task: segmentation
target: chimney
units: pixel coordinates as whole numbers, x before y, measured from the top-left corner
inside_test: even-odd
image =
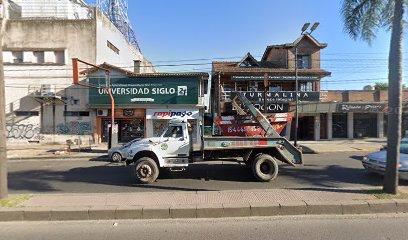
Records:
[[[141,73],[141,60],[134,60],[134,73]]]

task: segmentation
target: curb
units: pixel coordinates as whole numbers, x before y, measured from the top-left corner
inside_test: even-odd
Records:
[[[217,204],[193,205],[161,206],[130,206],[76,207],[62,207],[56,208],[38,207],[0,208],[0,222],[15,221],[58,221],[81,220],[103,220],[136,219],[165,219],[196,218],[217,218],[240,217],[273,216],[316,215],[340,215],[359,214],[408,213],[408,199],[402,200],[373,200],[329,201],[325,202],[307,201],[300,201],[281,203],[239,203]]]

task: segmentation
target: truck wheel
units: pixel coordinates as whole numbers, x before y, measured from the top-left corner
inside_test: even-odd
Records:
[[[261,154],[256,157],[255,158],[252,162],[252,171],[254,176],[260,181],[265,182],[270,181],[276,178],[278,174],[278,165],[275,159],[269,155],[265,154]]]
[[[142,157],[135,162],[135,175],[137,179],[138,182],[143,183],[150,183],[154,182],[157,178],[159,174],[159,169],[155,161],[152,159],[148,157]]]

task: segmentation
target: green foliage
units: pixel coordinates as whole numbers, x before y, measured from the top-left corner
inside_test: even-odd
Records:
[[[374,89],[377,90],[387,90],[389,86],[388,87],[388,82],[376,82],[374,86]],[[405,84],[402,84],[402,89],[404,90],[408,89],[407,88]]]
[[[371,44],[372,41],[376,36],[378,29],[384,27],[388,29],[391,27],[392,19],[393,19],[394,1],[392,0],[344,0],[341,11],[343,18],[345,31],[355,40],[359,38],[368,43]]]
[[[388,83],[386,82],[376,82],[374,86],[374,89],[377,90],[387,90],[388,88]]]

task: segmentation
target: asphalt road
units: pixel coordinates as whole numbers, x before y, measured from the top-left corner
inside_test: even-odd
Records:
[[[376,216],[372,215],[360,216],[311,216],[293,217],[247,218],[176,220],[134,221],[87,221],[65,222],[18,222],[0,223],[1,234],[0,240],[12,239],[17,240],[24,239],[51,239],[68,240],[80,238],[84,240],[93,239],[97,240],[104,239],[119,239],[123,240],[130,239],[147,240],[162,239],[171,240],[192,239],[196,240],[207,239],[239,240],[256,239],[300,239],[304,240],[335,239],[344,240],[351,239],[362,240],[385,239],[405,239],[408,234],[407,222],[408,215],[386,215]]]
[[[102,161],[70,160],[41,160],[23,161],[13,160],[9,161],[9,193],[89,193],[151,191],[203,191],[284,188],[314,188],[319,187],[323,188],[346,187],[350,188],[380,186],[383,178],[374,174],[367,173],[363,168],[359,160],[364,153],[352,153],[335,153],[313,154],[304,155],[304,166],[294,167],[286,165],[280,165],[280,170],[278,178],[272,182],[264,183],[256,182],[249,170],[237,163],[223,162],[210,162],[191,165],[185,172],[163,172],[155,183],[147,185],[136,184],[131,167],[126,167],[120,163],[113,163]],[[400,183],[403,185],[408,183]]]

